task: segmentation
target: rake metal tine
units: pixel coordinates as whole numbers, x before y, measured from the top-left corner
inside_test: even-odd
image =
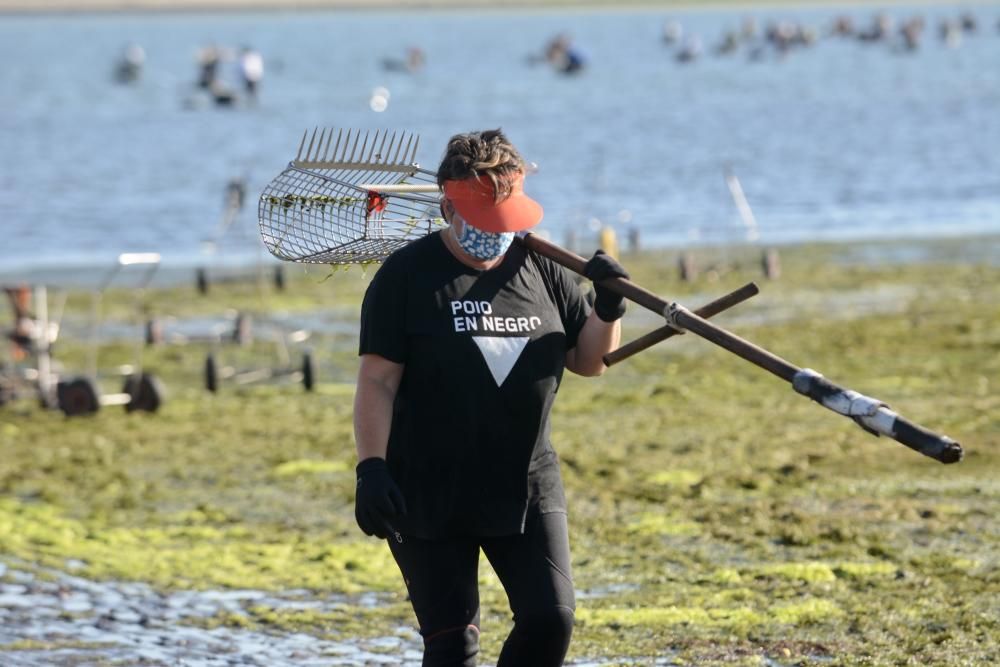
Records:
[[[393,135],[393,144],[395,147],[395,154],[387,161],[392,164],[396,164],[402,143],[402,137],[401,135],[400,140],[397,144],[396,139],[396,132]],[[392,150],[392,146],[390,146],[390,153]]]
[[[333,158],[337,162],[343,162],[345,157],[347,157],[347,147],[351,142],[351,128],[347,128],[342,141],[340,137],[337,137],[337,142],[341,148]]]
[[[308,134],[308,130],[305,130],[302,138],[298,152],[296,156],[297,161],[301,160],[302,156],[302,151],[305,144],[306,137]]]
[[[327,153],[329,149],[330,142],[332,139],[333,129],[329,127],[327,135],[327,130],[324,130],[326,140],[325,145],[321,144],[319,151],[319,153],[324,161],[327,159]]]
[[[314,127],[314,130],[311,137],[306,153],[306,161],[310,160],[310,155],[311,155],[317,132],[318,128]]]
[[[342,176],[350,175],[349,179],[352,183],[359,178],[369,179],[361,182],[380,182],[393,178],[406,179],[422,171],[416,161],[416,156],[419,146],[419,135],[411,132],[382,129],[364,131],[357,129],[326,127],[320,129],[317,125],[311,133],[307,130],[301,139],[294,166],[299,169],[323,172],[339,169]],[[394,178],[385,172],[400,174]],[[426,180],[427,171],[421,178]],[[334,131],[338,136],[334,141]]]
[[[337,153],[337,149],[336,145],[331,147],[331,144],[333,144],[333,129],[331,126],[330,131],[330,140],[326,144],[326,159],[331,160],[335,157]]]
[[[388,137],[388,129],[383,134],[381,143],[379,147],[378,152],[376,156],[379,161],[384,161],[384,149],[386,141]],[[390,146],[391,149],[391,143]]]
[[[348,128],[344,137],[343,144],[339,154],[335,161],[342,162],[346,160],[348,148],[351,141],[353,129]]]
[[[393,159],[391,155],[394,146],[398,148],[397,137],[397,132],[394,131],[385,155],[386,155],[385,160],[387,164],[394,164]]]
[[[358,130],[355,135],[355,137],[350,156],[347,161],[349,162],[353,162],[357,151],[358,143],[360,139],[360,130]]]
[[[414,135],[411,133],[407,142],[406,148],[404,150],[403,159],[403,163],[407,163],[411,154],[411,146],[413,142]]]
[[[318,141],[316,143],[316,150],[310,154],[307,158],[308,160],[313,161],[317,160],[318,156],[319,150],[324,140],[325,128],[319,131]],[[314,140],[316,137],[315,132],[314,134]]]
[[[340,148],[341,141],[343,132],[343,129],[339,129],[338,134],[337,141],[334,147],[332,156],[330,157],[334,160],[337,160],[337,155]]]
[[[376,130],[374,137],[372,140],[371,145],[366,162],[371,163],[376,151],[376,145],[378,141],[379,134],[379,130]]]
[[[319,158],[319,152],[324,140],[325,128],[321,128],[318,135],[314,138],[316,138],[315,150],[310,159],[312,161],[317,161]]]
[[[408,138],[405,132],[401,135],[399,149],[394,160],[395,164],[405,164],[406,154],[409,149],[409,143],[412,139],[412,134]],[[407,144],[403,144],[405,140]]]
[[[365,153],[368,143],[369,135],[366,131],[359,155],[359,160],[365,160]]]
[[[318,160],[320,155],[323,143],[325,139],[325,134],[326,128],[321,128],[318,134],[314,152],[310,158],[311,162],[312,161]]]

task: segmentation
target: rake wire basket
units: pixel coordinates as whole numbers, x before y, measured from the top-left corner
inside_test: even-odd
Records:
[[[317,129],[304,134],[296,157],[287,168],[267,185],[260,196],[258,214],[261,237],[269,252],[280,259],[301,263],[350,264],[382,261],[395,250],[440,228],[444,223],[440,215],[438,190],[434,173],[421,168],[414,160],[420,139],[412,134],[383,132],[369,133]]]

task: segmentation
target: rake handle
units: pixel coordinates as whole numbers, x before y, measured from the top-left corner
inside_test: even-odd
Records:
[[[529,249],[552,260],[570,270],[580,275],[584,275],[585,259],[532,233],[529,233],[522,237],[518,237],[524,244]],[[642,306],[661,316],[669,303],[657,295],[626,279],[620,278],[610,278],[601,281],[601,285],[608,287],[617,293]]]
[[[929,457],[944,463],[953,463],[962,460],[963,452],[961,445],[950,438],[936,433],[914,423],[885,408],[879,408],[867,417],[856,416],[844,404],[859,398],[869,402],[876,401],[833,384],[809,370],[800,368],[776,355],[734,334],[711,323],[697,314],[664,299],[625,279],[613,278],[601,281],[602,285],[638,304],[660,315],[670,314],[675,324],[725,349],[788,382],[795,390],[837,413],[851,418],[864,429],[877,435],[885,435]],[[581,275],[586,262],[583,258],[530,233],[520,238],[526,247]]]
[[[682,310],[676,313],[676,321],[678,325],[720,346],[789,382],[800,369],[789,362],[729,332],[714,325],[690,311]],[[622,278],[607,278],[599,283],[662,317],[674,304],[630,281]],[[585,259],[534,234],[529,233],[520,238],[526,247],[581,275],[586,264]]]
[[[644,335],[630,342],[607,354],[603,358],[605,365],[609,367],[626,359],[660,342],[678,334],[677,330],[669,326],[663,326]],[[759,293],[759,288],[755,283],[751,282],[709,303],[694,311],[698,315],[707,319],[752,297]]]

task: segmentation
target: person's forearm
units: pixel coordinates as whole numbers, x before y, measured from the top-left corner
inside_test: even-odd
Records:
[[[618,347],[621,332],[620,321],[606,322],[601,319],[592,311],[579,335],[574,353],[574,364],[570,370],[580,375],[589,376],[601,375],[607,368],[603,361],[603,356]]]
[[[391,425],[393,405],[395,394],[394,389],[371,378],[359,378],[356,391],[354,406],[354,428],[358,461],[373,457],[385,458]]]

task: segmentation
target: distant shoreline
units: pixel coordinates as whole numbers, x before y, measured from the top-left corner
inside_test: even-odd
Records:
[[[783,253],[810,247],[834,248],[854,257],[856,262],[873,261],[931,265],[942,262],[966,262],[1000,266],[1000,233],[986,232],[966,235],[934,235],[867,238],[783,240],[776,241],[664,244],[643,245],[641,253],[662,257],[662,266],[673,265],[682,252],[693,252],[702,256],[717,257],[775,249]],[[165,251],[162,261],[151,283],[153,289],[194,283],[193,277],[198,269],[205,269],[216,276],[251,275],[259,267],[268,272],[281,265],[289,271],[327,271],[327,265],[284,262],[256,251],[230,256],[224,259]],[[4,263],[0,257],[0,285],[38,284],[87,290],[102,283],[115,263],[115,252],[103,254],[95,253],[88,259],[77,257],[63,262],[53,259],[46,259],[39,262]],[[544,236],[558,243],[563,241],[546,233]],[[577,252],[581,249],[565,245],[566,249]]]
[[[540,2],[531,0],[0,0],[0,13],[36,14],[69,13],[73,14],[150,12],[159,13],[253,11],[289,11],[334,10],[357,11],[374,10],[465,9],[496,10],[542,8],[588,8],[609,6],[608,0],[544,0]],[[674,7],[691,3],[684,0],[676,3],[659,0],[630,0],[629,5],[648,7],[665,6]]]
[[[506,10],[659,9],[677,11],[704,9],[789,7],[794,8],[823,6],[853,8],[867,6],[876,11],[892,6],[975,5],[996,5],[995,0],[885,0],[879,3],[868,0],[808,0],[802,3],[795,0],[713,0],[627,0],[620,4],[607,0],[0,0],[0,15],[147,13],[341,10],[347,11],[384,10],[478,10],[501,11]]]

